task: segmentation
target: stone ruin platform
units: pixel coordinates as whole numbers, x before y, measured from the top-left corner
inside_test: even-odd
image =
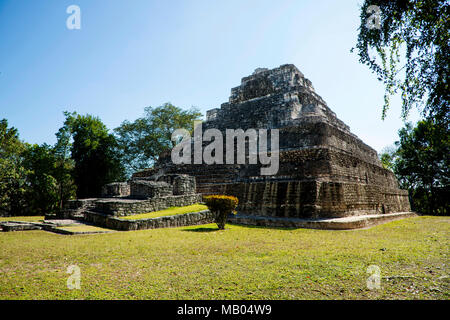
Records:
[[[87,234],[109,233],[115,231],[100,228],[89,223],[77,220],[65,219],[55,219],[53,220],[47,220],[40,222],[11,221],[0,222],[0,231],[6,232],[17,231],[38,230],[42,230],[60,234],[68,235]]]
[[[64,205],[64,210],[56,216],[46,216],[46,220],[51,219],[60,219],[64,220],[71,219],[87,224],[109,229],[122,231],[184,226],[212,223],[215,216],[208,210],[177,215],[142,219],[131,219],[130,216],[162,210],[172,207],[182,207],[202,202],[202,195],[196,192],[196,185],[195,178],[184,174],[174,174],[170,175],[161,175],[155,178],[135,178],[125,182],[116,182],[103,186],[102,197],[98,198],[80,199],[67,201]]]
[[[163,174],[187,174],[196,178],[197,192],[203,194],[225,194],[235,196],[240,200],[237,210],[240,215],[254,217],[245,220],[249,224],[256,224],[265,219],[267,224],[278,225],[285,219],[287,225],[291,219],[327,219],[411,212],[407,191],[399,189],[398,182],[392,171],[383,168],[376,151],[359,139],[344,122],[340,120],[313,88],[312,83],[291,63],[271,70],[259,67],[252,75],[243,78],[240,85],[231,89],[230,99],[218,108],[207,111],[207,120],[202,125],[204,129],[218,129],[225,138],[226,129],[279,129],[279,149],[270,151],[279,152],[279,169],[276,174],[268,176],[260,175],[261,164],[248,164],[248,144],[246,144],[246,164],[225,164],[225,151],[223,164],[172,164],[170,152],[161,154],[155,167],[135,173],[133,178],[150,178]],[[192,137],[191,144],[193,150],[194,142]],[[203,143],[204,148],[209,143]]]
[[[140,230],[177,227],[199,225],[213,223],[215,219],[215,215],[208,210],[202,210],[202,211],[176,215],[139,219],[124,219],[119,217],[111,216],[100,213],[92,212],[88,215],[86,220],[94,224],[94,225],[115,230],[123,231]]]
[[[412,212],[399,212],[380,215],[379,214],[352,216],[340,218],[305,219],[295,218],[285,218],[261,216],[238,215],[229,217],[228,222],[235,224],[258,226],[265,226],[287,228],[302,228],[315,229],[338,230],[346,230],[370,228],[377,225],[396,220],[418,216],[418,215]]]
[[[41,230],[42,228],[42,224],[38,222],[29,222],[23,221],[9,220],[11,221],[6,221],[0,222],[0,231],[6,232],[13,231],[17,231],[36,230]],[[14,219],[14,216],[10,218]]]
[[[65,235],[74,235],[108,233],[118,231],[142,230],[160,228],[176,227],[208,224],[214,222],[214,215],[208,210],[180,215],[168,216],[135,220],[128,220],[112,217],[105,216],[101,214],[95,213],[90,217],[91,222],[67,219],[46,220],[45,222],[35,222],[9,221],[0,223],[0,231],[7,232],[13,231],[42,230]],[[381,215],[364,215],[339,218],[307,219],[241,215],[230,215],[228,219],[228,223],[239,225],[246,225],[266,227],[293,228],[301,228],[331,230],[344,230],[363,229],[373,227],[380,224],[401,219],[419,216],[411,212],[401,212]],[[71,227],[77,227],[85,226],[82,231]]]

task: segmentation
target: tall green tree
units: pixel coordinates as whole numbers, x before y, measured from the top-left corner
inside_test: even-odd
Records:
[[[56,134],[57,140],[53,148],[55,156],[57,160],[54,176],[58,183],[58,207],[61,211],[63,207],[63,202],[68,199],[75,197],[76,193],[76,186],[73,179],[75,163],[71,157],[71,152],[72,124],[76,116],[76,112],[70,113],[66,111],[64,114],[66,119],[63,126],[58,131]]]
[[[397,150],[395,146],[388,146],[390,147],[385,147],[382,151],[380,155],[380,160],[382,164],[383,167],[392,171],[394,170],[394,164],[395,154]]]
[[[24,197],[26,201],[26,207],[23,208],[22,214],[27,215],[43,215],[54,212],[58,209],[58,202],[59,198],[58,189],[58,182],[54,177],[56,168],[57,160],[53,151],[52,147],[46,144],[38,145],[37,144],[31,145],[27,144],[27,146],[23,153],[23,160],[22,164],[26,171],[26,191]]]
[[[6,119],[0,120],[0,215],[20,215],[26,205],[24,196],[26,192],[26,178],[27,172],[23,165],[23,158],[22,154],[26,147],[24,143],[20,141],[17,129],[13,127],[8,127],[8,122]]]
[[[114,136],[108,132],[107,128],[98,117],[87,115],[84,116],[73,113],[65,113],[66,119],[64,126],[68,128],[60,129],[61,137],[61,146],[67,142],[66,136],[70,131],[73,141],[71,148],[71,157],[74,162],[73,176],[77,189],[77,198],[98,197],[101,193],[101,189],[103,185],[111,182],[124,180],[125,177],[117,142]]]
[[[125,121],[118,128],[114,129],[120,148],[128,174],[132,173],[139,170],[151,167],[157,160],[160,154],[165,151],[169,150],[175,145],[171,140],[171,136],[174,130],[181,128],[187,129],[192,132],[194,120],[199,120],[202,114],[195,108],[184,110],[169,103],[163,105],[155,108],[151,107],[145,108],[145,115],[137,119],[133,122]]]
[[[394,172],[399,179],[401,186],[409,190],[413,206],[413,210],[428,214],[441,215],[449,215],[450,193],[450,187],[449,183],[450,175],[450,134],[447,126],[436,120],[429,119],[420,122],[414,127],[409,123],[399,131],[399,141],[395,142],[398,148],[393,155],[394,163]]]
[[[402,99],[402,114],[405,120],[412,106],[417,106],[423,113],[424,117],[430,117],[448,123],[449,113],[449,96],[450,92],[448,84],[450,59],[449,43],[450,15],[450,2],[446,0],[365,0],[361,7],[361,20],[356,47],[360,62],[367,65],[385,85],[385,99],[382,114],[383,120],[390,105],[390,97],[400,91]]]
[[[58,182],[55,178],[55,172],[57,161],[53,148],[45,144],[41,145],[32,145],[22,142],[19,138],[18,130],[14,128],[8,128],[7,119],[0,120],[0,213],[3,215],[42,215],[56,211],[58,202]]]

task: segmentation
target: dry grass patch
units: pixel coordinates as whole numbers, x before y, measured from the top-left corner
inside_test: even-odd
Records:
[[[45,217],[43,216],[13,216],[11,217],[0,217],[0,222],[5,221],[20,221],[33,222],[37,222],[41,220],[44,220]]]
[[[63,226],[55,228],[58,229],[73,232],[81,232],[79,233],[86,232],[107,232],[112,231],[112,230],[94,226],[88,225],[75,225],[71,226]]]

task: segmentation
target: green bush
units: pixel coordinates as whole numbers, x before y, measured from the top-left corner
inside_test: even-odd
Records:
[[[208,196],[204,196],[203,199],[205,203],[208,207],[210,211],[216,214],[215,222],[220,230],[225,229],[225,226],[228,215],[235,212],[235,208],[236,208],[238,204],[238,200],[235,196],[217,195],[210,195]]]

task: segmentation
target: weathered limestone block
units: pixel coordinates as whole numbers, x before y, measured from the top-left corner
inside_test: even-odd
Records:
[[[6,221],[4,222],[0,222],[0,231],[6,232],[13,231],[19,231],[34,230],[38,230],[42,229],[42,227],[40,223],[29,222],[15,221]],[[15,218],[11,216],[12,220]]]
[[[166,182],[160,181],[161,182],[139,180],[135,180],[130,182],[130,197],[137,199],[145,199],[161,197],[172,195],[172,186]]]
[[[107,184],[102,187],[102,194],[101,192],[102,197],[125,197],[130,195],[130,184],[126,182],[116,182],[108,184]]]
[[[195,177],[190,176],[186,175],[179,175],[174,179],[173,188],[173,194],[175,195],[194,194],[196,191],[196,184]]]
[[[95,206],[91,211],[100,212],[108,215],[121,216],[125,216],[150,212],[162,210],[171,207],[175,207],[186,206],[201,202],[202,198],[202,194],[191,194],[187,195],[183,195],[160,197],[153,198],[145,200],[121,199],[100,199],[95,202]]]
[[[195,177],[184,174],[165,174],[158,177],[153,177],[159,182],[165,182],[172,185],[173,191],[173,195],[194,194],[196,191],[196,181]]]
[[[119,217],[115,217],[96,212],[89,212],[86,216],[86,220],[96,225],[111,229],[124,231],[135,230],[139,230],[159,228],[170,227],[175,227],[195,225],[213,223],[215,220],[215,214],[207,210],[203,210],[203,211],[178,215],[134,220],[122,219]]]
[[[207,120],[214,120],[217,116],[218,113],[220,109],[218,108],[213,109],[209,110],[206,112],[206,116]]]

